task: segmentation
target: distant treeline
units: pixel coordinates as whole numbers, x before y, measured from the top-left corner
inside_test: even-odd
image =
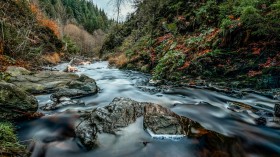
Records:
[[[38,0],[39,2],[40,7],[44,10],[49,17],[56,19],[60,19],[61,21],[64,25],[68,22],[75,23],[84,27],[84,29],[91,33],[98,29],[106,30],[109,26],[112,21],[108,19],[104,11],[100,9],[94,4],[90,1],[86,0]]]

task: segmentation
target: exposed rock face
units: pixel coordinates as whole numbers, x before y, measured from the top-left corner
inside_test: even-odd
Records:
[[[193,130],[202,129],[203,129],[201,125],[196,122],[192,121],[192,120],[185,117],[180,116],[176,114],[170,110],[159,105],[151,104],[144,106],[144,128],[147,129],[151,130],[154,134],[167,135],[185,135],[190,137],[194,137],[197,132],[192,132]]]
[[[28,114],[32,114],[36,112],[38,108],[38,103],[35,97],[18,88],[18,87],[12,84],[3,82],[0,82],[0,119],[11,120],[15,120],[24,117]]]
[[[10,74],[11,76],[9,80],[8,79],[9,82],[14,84],[24,90],[33,94],[50,93],[52,92],[61,90],[61,91],[57,93],[58,97],[63,96],[72,97],[76,97],[97,93],[97,89],[98,89],[94,79],[92,79],[84,75],[79,76],[79,75],[71,73],[62,72],[54,71],[44,71],[34,74],[32,74],[27,70],[23,68],[17,67],[9,67],[6,72]],[[65,95],[64,95],[60,93],[65,93]]]

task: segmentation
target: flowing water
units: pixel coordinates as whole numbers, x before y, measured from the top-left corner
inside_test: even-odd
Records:
[[[273,156],[280,156],[280,126],[274,122],[273,114],[268,114],[266,126],[256,125],[254,119],[259,116],[248,110],[235,110],[236,112],[229,109],[229,102],[241,102],[262,109],[268,113],[272,113],[274,104],[280,102],[260,95],[250,93],[237,96],[234,96],[204,89],[181,87],[170,87],[159,88],[148,84],[150,76],[145,74],[133,71],[124,71],[114,68],[109,68],[107,62],[97,62],[90,65],[80,66],[78,74],[85,74],[95,79],[101,91],[96,95],[83,98],[81,99],[87,103],[85,107],[75,106],[66,107],[52,112],[39,111],[48,115],[52,115],[52,119],[47,116],[37,120],[21,124],[19,132],[21,140],[25,141],[32,140],[42,144],[37,144],[33,151],[33,156],[41,156],[37,154],[43,154],[47,157],[72,157],[76,156],[81,157],[179,157],[210,156],[203,153],[203,145],[197,145],[197,140],[186,137],[178,141],[170,140],[160,140],[151,138],[149,134],[143,130],[142,122],[143,118],[138,118],[136,122],[117,132],[117,135],[105,134],[100,134],[99,137],[100,146],[92,151],[85,151],[81,146],[78,140],[73,137],[64,135],[69,131],[69,126],[75,121],[76,117],[68,112],[66,115],[62,113],[69,110],[73,111],[91,110],[97,107],[107,106],[115,97],[127,97],[137,101],[157,103],[169,108],[173,111],[180,115],[185,116],[200,123],[203,127],[230,137],[236,137],[241,139],[242,143],[240,147],[244,150],[245,154],[234,150],[229,150],[232,156],[248,156],[252,157]],[[50,101],[50,95],[39,95],[37,98],[41,106]],[[211,148],[207,148],[211,153]],[[55,138],[54,142],[51,138]]]

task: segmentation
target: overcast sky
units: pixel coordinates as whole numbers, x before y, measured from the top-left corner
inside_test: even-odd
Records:
[[[111,5],[113,4],[109,2],[112,0],[92,0],[93,2],[93,3],[97,4],[98,7],[102,8],[106,12],[110,19],[111,18],[115,18],[116,20],[117,14],[116,9]],[[125,4],[127,5],[122,6],[120,16],[120,20],[125,20],[126,15],[134,11],[134,10],[131,6],[130,4]]]

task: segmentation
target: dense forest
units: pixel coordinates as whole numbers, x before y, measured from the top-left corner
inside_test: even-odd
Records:
[[[104,30],[108,29],[110,24],[111,20],[108,19],[104,11],[100,9],[94,4],[90,1],[86,0],[38,0],[41,7],[47,14],[50,18],[57,19],[61,19],[62,24],[66,24],[68,22],[77,23],[75,24],[82,25],[88,32],[93,33],[95,30],[100,29]]]
[[[280,51],[279,47],[280,31],[280,0],[228,0],[224,1],[208,0],[187,0],[153,0],[155,1],[146,0],[142,1],[135,1],[134,4],[137,9],[134,13],[129,16],[127,21],[114,27],[108,36],[102,50],[102,56],[109,59],[113,63],[123,68],[134,69],[152,73],[155,79],[179,80],[195,84],[206,80],[218,82],[225,85],[229,80],[231,87],[261,87],[268,88],[275,87],[280,85],[279,80]]]

